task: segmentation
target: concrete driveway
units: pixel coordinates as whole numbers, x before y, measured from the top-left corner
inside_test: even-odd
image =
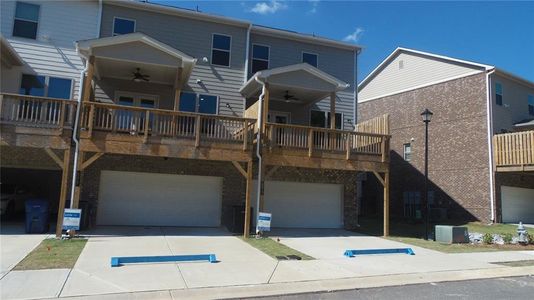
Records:
[[[0,264],[0,278],[2,278],[14,267],[45,238],[48,237],[48,234],[26,234],[24,230],[24,224],[18,223],[3,223],[0,227],[0,247],[1,251]]]
[[[89,233],[89,240],[70,275],[62,291],[60,296],[71,296],[143,291],[255,284],[267,283],[276,265],[276,261],[238,238],[230,235],[226,231],[216,228],[112,227],[101,227]],[[131,264],[113,268],[110,267],[110,257],[115,256],[144,256],[163,255],[204,254],[215,253],[219,263],[195,262],[152,264]]]
[[[283,244],[316,258],[324,265],[330,265],[332,269],[338,268],[339,277],[351,277],[399,274],[474,269],[495,268],[495,265],[480,261],[417,247],[377,237],[363,235],[343,230],[317,229],[287,229],[283,230],[277,229],[271,235],[279,237]],[[412,256],[404,254],[376,255],[368,255],[351,258],[343,257],[345,250],[352,249],[393,248],[407,248],[412,248],[417,255]],[[273,277],[272,281],[284,281],[288,279],[277,271]],[[349,276],[342,276],[344,270]]]

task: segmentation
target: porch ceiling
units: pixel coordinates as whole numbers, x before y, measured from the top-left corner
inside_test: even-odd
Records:
[[[136,71],[136,68],[140,68],[141,73],[150,75],[150,81],[159,83],[183,85],[188,79],[196,63],[196,59],[174,48],[148,36],[138,32],[124,35],[79,41],[76,44],[79,53],[86,58],[93,56],[95,59],[95,75],[99,78],[109,78],[132,79],[132,73]],[[181,76],[177,76],[177,72],[181,70]]]
[[[240,93],[247,98],[253,98],[258,97],[261,92],[262,86],[262,82],[269,83],[270,99],[281,101],[294,103],[311,104],[329,96],[333,92],[337,92],[349,88],[348,84],[324,72],[306,63],[259,71],[240,89]],[[288,99],[287,95],[293,96]]]

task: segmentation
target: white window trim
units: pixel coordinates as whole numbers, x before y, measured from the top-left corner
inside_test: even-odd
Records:
[[[231,68],[231,63],[232,43],[232,36],[230,35],[219,33],[212,33],[211,46],[211,54],[210,52],[211,57],[210,64],[215,66]],[[213,50],[224,51],[229,53],[229,58],[228,65],[224,65],[214,64],[213,61]],[[228,50],[224,49],[216,48],[214,48],[213,44],[215,35],[225,36],[230,38],[230,45]]]
[[[304,63],[304,54],[308,54],[315,55],[317,58],[317,66],[315,66],[313,67],[319,68],[319,54],[317,53],[312,52],[308,51],[301,51],[301,62]]]
[[[252,43],[251,63],[250,69],[252,73],[253,66],[253,62],[254,60],[267,61],[267,69],[271,68],[270,67],[270,51],[271,47],[269,45],[256,43]],[[258,46],[267,47],[268,49],[268,58],[267,60],[259,58],[254,58],[254,46]]]
[[[24,75],[35,76],[42,76],[45,78],[44,97],[49,98],[53,98],[48,96],[49,83],[49,79],[52,77],[54,78],[61,79],[70,80],[71,82],[69,97],[68,99],[58,98],[54,98],[52,99],[73,100],[73,96],[75,84],[75,80],[74,78],[62,77],[45,75],[41,74],[37,74],[21,73],[20,77],[19,78],[18,89],[20,90],[22,82],[22,79]]]
[[[136,32],[136,21],[137,20],[128,18],[115,16],[113,17],[112,30],[112,36],[116,36],[121,35],[123,34],[115,33],[115,21],[116,19],[120,19],[129,21],[133,21],[134,23],[134,27],[133,32]]]
[[[310,112],[308,120],[308,125],[311,126],[311,112],[314,111],[323,112],[325,115],[325,127],[322,128],[329,129],[330,129],[330,124],[327,124],[328,120],[328,114],[330,114],[330,111],[328,111],[317,109],[310,109]],[[340,114],[341,116],[341,128],[337,130],[344,130],[344,113],[342,112],[335,112],[335,114]]]
[[[22,1],[16,1],[15,4],[15,10],[14,10],[11,34],[12,37],[30,40],[38,40],[40,26],[39,26],[41,18],[41,6],[42,5],[33,3]],[[15,27],[15,20],[20,20],[29,22],[33,22],[37,23],[36,35],[35,39],[25,37],[15,36],[13,34]],[[19,3],[23,3],[38,6],[39,10],[38,14],[37,21],[24,19],[22,18],[17,18],[16,15],[16,5]]]
[[[412,144],[410,143],[404,143],[403,146],[403,159],[406,161],[411,161],[412,151]],[[406,158],[407,150],[406,152],[407,146],[409,146],[410,150],[409,155],[410,153],[410,158],[408,159]]]
[[[154,108],[159,108],[159,95],[138,93],[126,91],[115,91],[114,96],[114,101],[117,105],[119,100],[120,96],[128,97],[132,97],[134,101],[133,106],[136,107],[141,107],[140,104],[140,98],[145,98],[150,100],[154,100]]]
[[[180,98],[182,93],[193,94],[196,96],[195,99],[195,112],[193,113],[199,113],[200,101],[200,95],[211,96],[216,97],[217,101],[216,104],[216,111],[215,115],[219,115],[220,101],[220,96],[212,94],[206,93],[199,93],[192,91],[181,91]]]

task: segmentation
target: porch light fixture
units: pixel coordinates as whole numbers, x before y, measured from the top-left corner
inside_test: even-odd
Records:
[[[231,107],[229,103],[227,102],[225,106],[227,107],[225,108],[231,109]]]
[[[425,168],[424,172],[425,176],[424,187],[424,195],[425,215],[425,234],[424,239],[428,241],[429,231],[430,205],[428,199],[428,126],[433,114],[429,109],[425,109],[421,114],[423,122],[425,123],[425,160],[424,164]]]

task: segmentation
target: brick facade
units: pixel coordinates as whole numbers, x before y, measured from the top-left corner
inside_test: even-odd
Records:
[[[424,182],[424,126],[420,114],[426,107],[435,113],[429,126],[429,190],[434,191],[435,207],[446,208],[448,212],[448,217],[454,219],[490,221],[490,197],[486,108],[486,94],[485,73],[475,75],[461,78],[361,103],[358,109],[358,120],[367,120],[385,113],[390,113],[391,135],[391,215],[403,216],[403,192],[418,192],[423,196]],[[403,148],[405,143],[411,143],[412,157],[410,163],[403,159]],[[375,199],[376,195],[370,195],[364,190],[364,197]]]

